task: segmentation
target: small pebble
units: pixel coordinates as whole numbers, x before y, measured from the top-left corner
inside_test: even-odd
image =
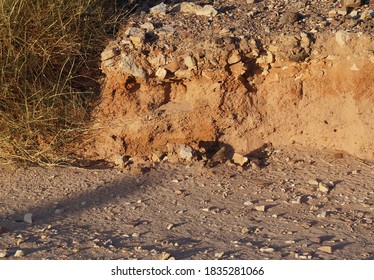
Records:
[[[17,250],[14,255],[14,257],[21,257],[25,256],[25,252],[22,250]]]
[[[256,206],[255,209],[260,212],[265,212],[266,210],[266,206],[264,205],[258,205],[260,206]]]
[[[7,250],[0,250],[0,258],[4,258],[7,257]]]
[[[24,222],[29,223],[27,224],[32,224],[32,218],[33,214],[31,213],[26,213],[24,216]]]
[[[318,248],[318,250],[326,253],[331,254],[333,253],[333,250],[331,246],[322,246]]]

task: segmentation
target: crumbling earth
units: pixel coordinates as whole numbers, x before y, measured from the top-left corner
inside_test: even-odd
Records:
[[[373,1],[246,1],[218,1],[165,1],[152,6],[138,5],[138,13],[128,18],[102,54],[102,70],[104,74],[101,99],[92,116],[92,121],[80,146],[80,154],[89,161],[84,168],[73,167],[29,168],[0,167],[0,258],[43,259],[374,259],[373,225],[374,195],[374,145],[373,76],[374,70]]]

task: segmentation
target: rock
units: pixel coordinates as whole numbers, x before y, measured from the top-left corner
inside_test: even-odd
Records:
[[[358,17],[358,12],[355,10],[354,10],[349,14],[352,19],[358,19],[359,15]]]
[[[258,3],[258,0],[247,0],[246,3],[249,4]]]
[[[64,209],[62,208],[57,209],[55,210],[55,214],[58,215],[62,214],[64,211]]]
[[[362,2],[362,0],[341,0],[341,3],[343,7],[348,8],[356,8],[360,6],[361,6]]]
[[[191,13],[196,14],[196,13],[201,7],[196,4],[188,2],[183,2],[176,6],[175,11],[178,11],[184,13]],[[173,10],[174,12],[174,9]]]
[[[0,259],[3,258],[7,257],[8,253],[7,255],[7,250],[0,250]]]
[[[167,70],[164,68],[158,68],[158,69],[155,74],[160,80],[164,80],[166,78],[167,74]]]
[[[32,218],[33,214],[31,213],[26,213],[24,216],[24,222],[29,223],[27,224],[32,224]]]
[[[218,12],[214,8],[212,5],[205,5],[204,7],[196,11],[196,15],[201,16],[213,17],[216,16]]]
[[[21,257],[25,256],[25,252],[22,250],[16,250],[15,255],[14,253],[14,257]]]
[[[288,24],[292,24],[297,21],[301,19],[301,14],[297,12],[287,11],[280,17],[279,25],[280,24],[282,26]]]
[[[307,184],[308,183],[310,185],[317,185],[318,187],[319,182],[316,180],[308,180]]]
[[[220,259],[224,256],[225,252],[216,252],[214,256],[215,259]]]
[[[271,253],[275,252],[275,249],[270,247],[265,246],[265,247],[260,248],[260,251],[263,252],[267,253]]]
[[[318,248],[318,250],[326,253],[331,254],[333,253],[333,248],[330,246],[322,246]]]
[[[135,60],[132,55],[128,54],[122,58],[122,61],[120,65],[122,71],[131,75],[135,77],[144,78],[146,77],[146,73],[142,67],[138,66],[135,62]]]
[[[154,30],[154,25],[150,22],[145,22],[144,24],[140,25],[141,28],[147,30],[147,31],[151,31]]]
[[[260,212],[265,212],[266,210],[266,206],[264,205],[258,205],[260,206],[256,206],[255,209]]]
[[[171,254],[166,252],[162,252],[160,258],[160,260],[167,260],[171,258]]]
[[[239,51],[235,51],[235,53],[234,51],[228,59],[228,63],[230,64],[234,64],[239,62],[240,60],[241,62],[241,58],[238,52]]]
[[[372,10],[366,10],[362,12],[360,18],[360,19],[364,20],[366,19],[370,19],[374,17],[374,11]]]
[[[358,71],[361,69],[358,68],[356,63],[354,63],[350,68],[351,71]]]
[[[341,30],[337,32],[336,31],[335,37],[337,44],[341,46],[345,46],[349,40],[349,33],[346,32]]]
[[[114,164],[117,166],[121,166],[125,164],[124,159],[124,157],[120,155],[118,155],[114,157]]]
[[[248,200],[249,201],[245,201],[244,204],[246,206],[250,206],[254,204],[252,201]]]
[[[244,234],[248,234],[250,230],[246,227],[245,227],[241,229],[241,232]]]
[[[170,229],[174,228],[174,224],[168,224],[167,227],[168,230],[172,230]]]
[[[151,8],[150,9],[150,13],[153,14],[161,14],[165,15],[167,11],[167,5],[163,2],[161,2],[161,3]]]
[[[246,163],[248,162],[248,158],[237,153],[233,153],[235,154],[233,155],[232,159],[234,163],[239,165],[242,166]]]
[[[197,68],[197,64],[196,59],[192,56],[188,56],[184,58],[184,62],[186,66],[187,66],[189,70],[196,70]]]
[[[191,147],[189,146],[182,146],[179,151],[179,155],[181,159],[188,161],[191,161],[193,157],[193,151]]]
[[[142,46],[145,39],[145,32],[143,29],[135,27],[131,27],[127,29],[126,30],[124,33],[130,40],[133,44],[134,45],[138,47]]]
[[[326,193],[328,193],[330,191],[330,187],[326,184],[321,182],[318,183],[318,188],[321,192]]]
[[[225,162],[227,159],[227,151],[225,146],[222,146],[212,157],[210,161],[210,166],[216,165],[216,164]]]

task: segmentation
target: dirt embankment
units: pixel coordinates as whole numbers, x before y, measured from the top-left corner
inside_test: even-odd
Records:
[[[338,6],[336,15],[329,9],[335,7],[325,7],[326,17],[318,24],[318,18],[323,12],[312,12],[322,5],[316,0],[301,8],[278,1],[274,6],[270,0],[247,5],[244,1],[234,1],[236,5],[228,7],[219,1],[216,7],[206,6],[203,14],[201,6],[189,3],[157,6],[149,12],[131,18],[122,27],[115,40],[109,43],[102,55],[102,69],[105,75],[102,92],[102,99],[93,116],[92,134],[85,143],[85,154],[92,158],[112,161],[120,155],[147,155],[155,151],[167,151],[167,144],[182,143],[198,148],[201,141],[219,141],[232,146],[238,153],[248,153],[268,142],[278,145],[298,145],[316,148],[342,150],[365,159],[374,160],[374,89],[374,40],[368,24],[360,30],[345,23],[355,17],[339,18],[341,8],[352,14],[352,9]],[[369,5],[358,8],[359,16],[368,11],[368,17],[362,17],[361,22],[372,22]],[[263,29],[252,30],[251,25],[259,24],[262,19]],[[268,24],[263,15],[266,11]]]

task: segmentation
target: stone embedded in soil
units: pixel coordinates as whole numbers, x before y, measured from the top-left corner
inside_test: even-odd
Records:
[[[190,146],[186,146],[182,145],[179,151],[179,157],[184,160],[189,161],[191,161],[193,157],[193,151],[191,147]]]
[[[264,205],[258,205],[260,206],[256,206],[255,209],[259,212],[265,212],[266,210],[266,206]]]
[[[169,260],[171,258],[171,254],[166,252],[162,252],[160,258],[160,260]]]
[[[7,257],[8,253],[7,255],[7,250],[0,250],[0,258],[4,258]]]
[[[324,252],[330,254],[334,253],[333,252],[333,248],[330,246],[322,246],[318,248],[319,251]]]
[[[31,213],[26,213],[24,216],[24,222],[29,223],[27,224],[32,224],[33,220],[32,222],[32,218],[33,214]]]
[[[339,46],[345,46],[349,40],[350,36],[348,32],[344,31],[341,30],[336,32],[335,37],[336,41]]]
[[[362,5],[362,0],[342,0],[340,1],[343,6],[343,7],[348,8],[356,8]]]
[[[319,182],[318,184],[318,188],[321,192],[326,193],[327,193],[331,190],[330,189],[329,185],[325,184],[326,183]]]
[[[166,14],[167,10],[167,5],[163,2],[151,8],[150,9],[150,13],[153,14]]]
[[[14,253],[14,257],[21,257],[25,256],[25,252],[22,250],[16,250],[15,255]]]
[[[215,259],[220,259],[224,256],[225,252],[216,252],[214,256]]]
[[[232,159],[234,163],[239,165],[242,166],[248,162],[248,158],[237,153],[234,153],[233,157],[232,158]]]
[[[270,247],[264,247],[260,248],[260,251],[266,253],[271,253],[275,252],[275,249]]]

